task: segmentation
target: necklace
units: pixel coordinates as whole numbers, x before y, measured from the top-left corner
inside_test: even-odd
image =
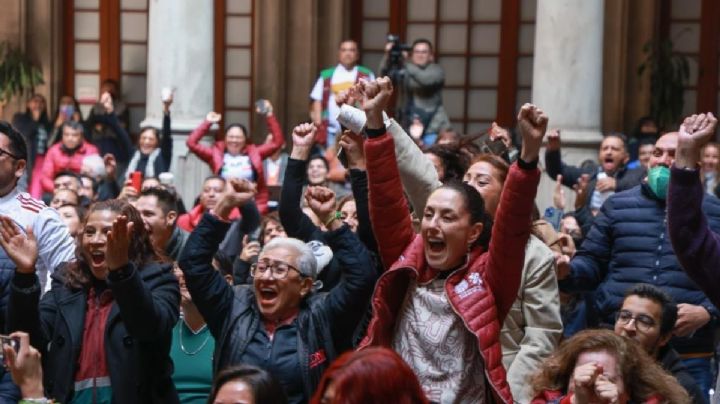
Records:
[[[196,355],[199,352],[205,347],[209,340],[210,334],[207,335],[202,343],[198,348],[193,351],[187,351],[183,343],[183,335],[182,337],[183,332],[182,331],[185,325],[183,320],[178,329],[179,341],[180,347],[183,352],[187,355],[192,356]],[[196,334],[198,334],[204,330],[207,326],[205,323]]]

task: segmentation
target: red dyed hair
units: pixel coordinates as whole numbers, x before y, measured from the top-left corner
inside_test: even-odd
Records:
[[[358,404],[381,402],[404,404],[429,404],[416,376],[411,369],[398,354],[389,349],[380,347],[372,347],[361,351],[347,352],[342,355],[326,370],[312,399],[310,404],[320,404],[326,389],[331,382],[334,387],[334,397],[331,403]]]

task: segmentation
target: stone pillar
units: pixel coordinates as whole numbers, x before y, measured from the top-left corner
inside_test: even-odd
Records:
[[[597,159],[597,149],[601,140],[603,56],[603,28],[604,0],[588,0],[580,2],[572,0],[538,0],[537,6],[532,96],[533,102],[548,114],[551,127],[561,129],[563,160],[569,164],[579,164],[586,159]],[[538,194],[537,202],[541,212],[552,203],[553,182],[544,174]],[[568,210],[572,208],[573,192],[565,192],[568,197]]]
[[[188,135],[204,118],[207,113],[213,109],[213,65],[214,61],[213,44],[213,2],[204,0],[185,0],[180,2],[172,0],[154,0],[149,3],[147,87],[146,106],[146,118],[140,125],[161,128],[162,116],[161,89],[165,87],[172,87],[176,89],[172,107],[173,155],[171,170],[175,175],[175,183],[186,207],[190,209],[201,188],[203,179],[211,173],[208,166],[187,150],[185,142]]]

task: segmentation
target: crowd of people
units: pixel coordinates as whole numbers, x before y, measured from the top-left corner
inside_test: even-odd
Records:
[[[102,94],[86,121],[73,97],[63,96],[51,121],[43,96],[30,97],[26,112],[0,124],[0,324],[4,369],[0,370],[0,401],[35,403],[708,403],[715,378],[715,352],[720,300],[720,201],[717,194],[720,147],[713,142],[717,120],[711,113],[690,116],[674,131],[661,133],[651,119],[643,118],[632,136],[611,132],[602,139],[597,159],[574,167],[563,162],[560,131],[538,105],[522,105],[514,129],[493,124],[485,135],[462,135],[450,128],[439,94],[444,78],[428,40],[418,40],[410,49],[401,78],[375,77],[372,70],[358,65],[358,45],[351,40],[340,43],[337,66],[322,71],[310,94],[309,122],[297,124],[287,139],[269,101],[259,101],[256,112],[266,119],[269,135],[258,145],[243,124],[227,123],[211,144],[200,142],[222,116],[211,111],[187,139],[188,149],[212,169],[193,206],[185,208],[172,175],[172,97],[163,98],[163,128],[128,128],[126,108],[112,79],[103,83]],[[542,171],[556,181],[552,207],[541,213],[534,202]],[[411,89],[413,117],[402,123],[392,117],[397,88]],[[565,209],[565,192],[575,192],[574,209]]]

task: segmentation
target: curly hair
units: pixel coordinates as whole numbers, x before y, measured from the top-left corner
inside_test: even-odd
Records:
[[[684,388],[636,343],[632,340],[615,334],[608,330],[585,330],[565,341],[561,345],[545,362],[540,370],[533,376],[532,385],[535,395],[554,390],[567,392],[579,355],[585,352],[606,351],[615,357],[628,395],[633,402],[644,402],[650,398],[660,396],[664,402],[675,403],[690,403],[690,399]]]
[[[432,154],[442,161],[445,173],[443,178],[440,179],[441,182],[445,182],[455,180],[462,180],[464,174],[468,167],[469,160],[467,156],[460,152],[460,145],[446,144],[435,144],[425,149],[424,153]]]
[[[141,269],[144,263],[151,261],[161,261],[161,257],[155,251],[140,214],[133,206],[126,201],[117,199],[95,202],[88,210],[83,221],[83,228],[87,223],[88,218],[96,211],[108,211],[126,216],[129,223],[133,223],[133,233],[128,251],[129,261],[135,265],[137,269]],[[83,254],[82,239],[84,235],[81,233],[77,236],[75,253],[76,261],[65,265],[61,270],[66,286],[75,289],[88,289],[92,283],[93,275]]]

